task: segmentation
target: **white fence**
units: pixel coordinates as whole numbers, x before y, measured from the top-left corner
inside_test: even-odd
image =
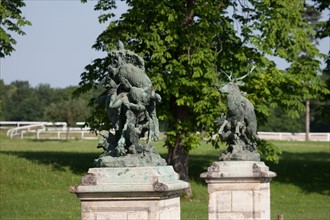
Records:
[[[90,139],[97,139],[96,135],[90,134],[90,128],[86,127],[82,128],[83,127],[70,127],[68,132],[67,122],[31,122],[23,121],[19,122],[5,121],[0,121],[0,129],[7,129],[7,136],[11,138],[11,139],[15,137],[20,137],[21,139],[25,138],[30,137],[37,139],[65,139],[67,134],[69,138]],[[84,125],[84,122],[78,122],[75,126],[80,126]]]
[[[0,128],[5,129],[9,129],[7,132],[7,136],[11,138],[18,136],[23,139],[27,135],[35,134],[35,139],[42,139],[41,135],[44,134],[55,135],[54,139],[61,139],[62,135],[67,133],[67,124],[64,122],[34,122],[22,121],[18,122],[10,121],[0,121]],[[274,132],[258,132],[258,137],[262,139],[269,140],[275,140],[298,141],[305,141],[306,137],[305,133]],[[82,122],[78,122],[75,127],[70,128],[69,133],[72,134],[78,134],[78,138],[85,139],[96,139],[97,137],[90,134],[88,127],[82,128],[80,127],[86,123]],[[330,141],[330,133],[313,133],[313,132],[309,134],[309,141]]]
[[[0,128],[2,129],[6,129],[15,127],[19,127],[27,125],[34,125],[39,124],[37,125],[43,124],[48,126],[57,127],[64,127],[66,128],[67,123],[65,122],[50,122],[32,121],[0,121]],[[82,126],[86,123],[84,122],[77,122],[76,125],[78,126]]]
[[[306,139],[306,133],[298,133],[280,132],[258,132],[258,136],[260,139],[271,140],[276,140],[295,141],[305,141]],[[330,141],[330,133],[317,133],[311,132],[313,133],[309,133],[309,140],[312,141]]]

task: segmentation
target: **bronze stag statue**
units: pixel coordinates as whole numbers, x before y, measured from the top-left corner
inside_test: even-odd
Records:
[[[220,156],[220,160],[247,160],[260,161],[260,156],[256,150],[257,130],[257,121],[253,105],[245,96],[238,87],[245,84],[241,80],[246,77],[249,73],[244,76],[239,78],[233,79],[231,75],[229,76],[226,74],[229,80],[229,82],[221,87],[220,90],[221,93],[227,94],[227,112],[226,116],[222,115],[218,120],[219,129],[218,132],[221,140],[227,143],[227,151]],[[252,72],[252,68],[250,72]]]

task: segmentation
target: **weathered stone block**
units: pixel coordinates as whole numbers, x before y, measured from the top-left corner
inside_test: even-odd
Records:
[[[248,212],[253,210],[253,191],[249,190],[241,190],[237,191],[232,191],[232,211],[237,212]]]
[[[179,180],[178,174],[176,174],[171,166],[161,166],[157,167],[134,167],[112,168],[93,168],[89,169],[88,174],[82,178],[81,184],[71,187],[70,191],[76,194],[81,201],[82,215],[82,220],[111,219],[118,220],[116,219],[131,220],[135,219],[156,220],[165,220],[180,219],[180,195],[184,189],[188,188],[189,184],[183,181]]]
[[[276,176],[276,174],[270,171],[266,165],[262,162],[254,161],[222,161],[220,162],[215,162],[209,167],[207,172],[201,174],[201,178],[204,178],[208,184],[209,202],[209,220],[226,220],[230,219],[255,220],[265,220],[270,219],[270,183],[271,178]]]
[[[221,192],[214,193],[216,197],[216,200],[213,202],[217,202],[217,211],[220,212],[226,212],[231,211],[232,205],[232,193],[229,191],[219,191]]]

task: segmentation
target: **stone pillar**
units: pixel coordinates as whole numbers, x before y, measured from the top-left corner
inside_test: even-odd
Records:
[[[111,168],[91,168],[83,178],[81,184],[71,187],[70,192],[75,193],[81,202],[82,214],[82,220],[88,220],[104,219],[123,220],[165,220],[180,219],[180,196],[183,190],[189,187],[189,183],[179,180],[178,174],[174,172],[172,166],[156,166],[154,167],[133,167]]]
[[[201,174],[201,178],[205,179],[208,185],[209,202],[208,207],[208,212],[209,220],[228,220],[232,219],[239,220],[270,220],[270,182],[272,178],[276,176],[276,173],[269,171],[269,169],[263,162],[255,161],[218,161],[220,162],[215,162],[209,167],[207,172]]]

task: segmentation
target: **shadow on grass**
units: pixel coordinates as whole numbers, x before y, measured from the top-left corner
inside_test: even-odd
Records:
[[[330,152],[322,152],[318,153],[314,152],[302,153],[293,153],[283,151],[282,158],[279,164],[266,163],[270,168],[270,170],[276,172],[277,176],[274,181],[282,183],[289,183],[297,186],[307,193],[317,193],[325,195],[330,195]],[[4,152],[0,152],[2,154],[8,154],[27,159],[42,164],[51,165],[54,170],[64,170],[67,166],[74,174],[85,174],[90,167],[94,167],[93,161],[99,157],[99,153],[54,152],[39,152],[25,151],[21,152],[9,151]],[[189,157],[189,176],[191,180],[201,184],[205,184],[204,180],[200,178],[200,174],[207,171],[207,169],[212,163],[218,159],[218,155],[205,155],[191,154]],[[166,158],[167,154],[161,154],[162,158]]]
[[[189,155],[189,176],[190,180],[194,180],[195,182],[200,183],[204,185],[206,185],[206,184],[205,180],[200,178],[200,174],[207,171],[208,168],[213,162],[218,160],[219,155],[199,155],[193,154],[195,155]]]
[[[188,164],[189,168],[189,179],[192,181],[194,181],[201,184],[206,185],[206,184],[205,180],[200,178],[200,174],[207,171],[207,169],[214,161],[218,160],[219,155],[204,155],[190,154],[189,156],[189,160]],[[165,153],[161,153],[160,156],[165,159],[167,159],[167,154]]]
[[[98,158],[100,154],[96,153],[87,153],[65,152],[44,152],[22,151],[18,152],[14,151],[8,151],[4,152],[0,152],[1,154],[6,155],[10,154],[18,157],[23,158],[42,164],[51,165],[54,170],[63,171],[65,170],[65,167],[69,167],[72,172],[76,174],[81,174],[86,173],[89,168],[94,167],[93,160]]]
[[[271,171],[277,172],[277,177],[273,180],[282,183],[290,183],[295,185],[302,189],[304,192],[311,193],[317,193],[325,195],[330,195],[330,153],[326,152],[322,152],[294,153],[283,151],[282,158],[278,164],[268,163]]]
[[[46,143],[49,142],[56,142],[60,143],[74,141],[71,139],[54,139],[51,138],[47,139],[32,139],[27,141],[34,142]]]
[[[318,152],[296,153],[288,152],[284,151],[281,157],[282,158],[278,164],[267,162],[265,162],[272,172],[276,172],[277,176],[272,180],[281,183],[287,183],[295,185],[303,191],[307,193],[316,193],[330,196],[330,152]],[[191,154],[189,157],[189,179],[201,184],[206,185],[205,181],[200,178],[200,174],[207,171],[207,169],[213,162],[218,160],[219,155],[205,155]],[[162,155],[164,159],[166,155]]]
[[[283,151],[282,158],[278,164],[268,162],[264,162],[270,167],[270,170],[277,173],[277,177],[274,178],[273,181],[293,184],[297,186],[303,191],[307,193],[317,193],[325,195],[330,195],[330,152],[322,152],[294,153]],[[199,177],[201,173],[206,172],[208,167],[214,162],[218,160],[218,155],[189,155],[189,175],[190,179],[198,183],[205,184],[205,181]]]

